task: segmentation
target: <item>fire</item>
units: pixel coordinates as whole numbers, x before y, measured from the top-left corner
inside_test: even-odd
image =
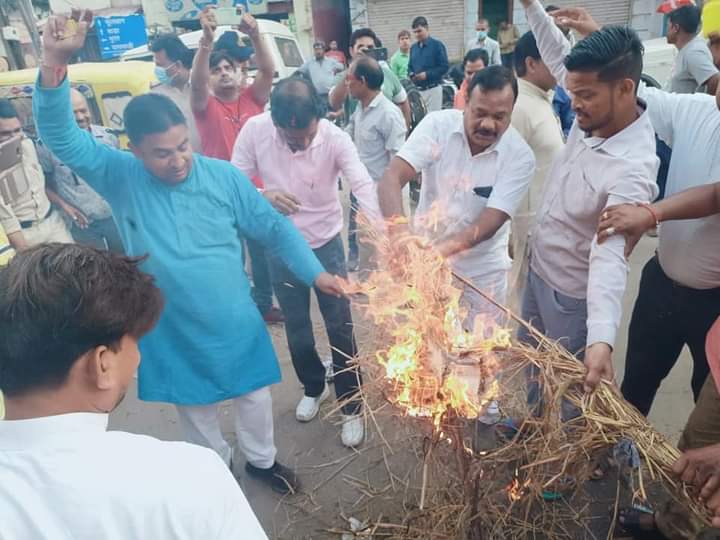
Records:
[[[522,499],[531,483],[530,479],[528,479],[522,483],[518,480],[517,474],[506,488],[510,502],[516,502]]]
[[[421,239],[408,233],[400,238],[394,237],[392,245],[386,238],[377,242],[380,270],[372,273],[365,282],[356,286],[367,296],[366,312],[389,338],[389,345],[376,353],[376,360],[384,369],[384,377],[388,383],[390,400],[409,416],[430,417],[437,430],[448,411],[466,418],[476,418],[482,414],[489,403],[499,395],[499,386],[495,377],[498,367],[496,352],[510,346],[510,330],[498,327],[494,321],[481,318],[468,322],[460,300],[463,291],[453,283],[452,273],[446,260]]]

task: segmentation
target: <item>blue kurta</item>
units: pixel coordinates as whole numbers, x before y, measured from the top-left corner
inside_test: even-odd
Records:
[[[127,152],[119,151],[97,142],[90,134],[77,126],[72,113],[68,80],[56,89],[42,89],[38,83],[32,103],[38,134],[54,154],[94,188],[109,202],[128,253],[135,256],[150,254],[142,269],[154,276],[165,297],[166,305],[157,327],[140,341],[142,360],[139,371],[139,398],[149,401],[163,401],[185,405],[209,404],[236,397],[280,381],[280,370],[265,324],[251,297],[249,282],[243,268],[241,236],[251,238],[282,259],[304,283],[311,285],[323,268],[299,232],[259,194],[249,179],[229,163],[194,154],[191,173],[186,180],[176,185],[168,185],[149,173],[140,161]]]

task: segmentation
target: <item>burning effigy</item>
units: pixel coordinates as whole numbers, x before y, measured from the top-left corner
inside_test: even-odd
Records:
[[[608,507],[609,523],[614,523],[621,502],[643,503],[660,492],[687,507],[694,519],[708,521],[708,515],[694,493],[671,475],[670,468],[680,453],[631,406],[624,401],[612,381],[603,381],[591,395],[583,392],[584,366],[568,352],[531,329],[538,345],[532,348],[515,342],[513,326],[526,324],[507,310],[507,324],[480,317],[468,322],[461,302],[462,288],[474,285],[453,272],[448,262],[420,238],[408,232],[373,239],[377,269],[361,282],[349,284],[348,292],[373,329],[373,344],[365,347],[358,360],[364,375],[362,395],[368,420],[368,430],[378,442],[366,451],[381,452],[382,474],[362,485],[364,519],[356,521],[349,538],[592,538],[590,504],[581,493],[599,459],[609,458],[616,465],[618,481],[614,499]],[[491,403],[497,403],[507,422],[491,427],[480,421]],[[533,373],[539,388],[541,407],[527,405],[528,373]],[[563,412],[569,406],[578,412],[570,419]]]

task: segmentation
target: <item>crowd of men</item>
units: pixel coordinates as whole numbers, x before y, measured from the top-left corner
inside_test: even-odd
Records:
[[[643,234],[661,223],[658,253],[645,265],[631,321],[622,393],[646,416],[660,385],[687,344],[693,356],[692,390],[697,403],[684,431],[676,474],[698,490],[720,524],[720,321],[720,183],[720,161],[715,159],[720,135],[719,33],[706,42],[699,37],[700,11],[691,5],[670,13],[668,38],[680,51],[667,92],[641,84],[643,46],[629,27],[599,27],[583,9],[562,9],[522,0],[531,30],[522,36],[512,24],[502,23],[495,42],[482,18],[463,58],[463,77],[453,107],[442,110],[442,82],[449,70],[446,46],[431,36],[429,21],[420,15],[398,37],[398,50],[387,63],[371,53],[383,45],[370,28],[356,30],[350,38],[349,59],[333,43],[315,42],[312,57],[292,77],[273,83],[275,67],[253,17],[244,15],[238,29],[249,37],[253,48],[243,45],[234,31],[217,37],[213,9],[201,12],[202,39],[194,56],[175,35],[160,36],[151,44],[159,85],[128,103],[124,113],[129,152],[104,128],[92,124],[87,101],[67,77],[67,64],[84,43],[93,14],[51,17],[43,35],[43,57],[32,102],[38,141],[23,137],[21,119],[9,100],[0,100],[0,144],[23,158],[1,177],[0,224],[18,255],[0,272],[0,381],[7,417],[0,424],[0,532],[16,537],[137,538],[197,537],[266,538],[233,476],[242,457],[245,471],[281,494],[294,494],[301,486],[295,473],[276,459],[270,386],[280,381],[280,367],[265,323],[283,321],[293,367],[305,390],[295,410],[298,422],[311,422],[330,393],[329,374],[340,406],[342,444],[351,448],[361,445],[365,435],[352,315],[342,283],[360,264],[355,212],[362,210],[371,226],[392,236],[413,228],[465,278],[500,303],[518,307],[524,319],[586,363],[585,391],[614,380],[613,363],[631,250]],[[137,369],[140,400],[175,404],[186,443],[171,443],[122,432],[106,432],[108,417],[122,399]],[[650,513],[632,506],[620,512],[620,522],[629,532],[659,531],[677,538],[677,508]],[[468,329],[478,317],[502,322],[506,313],[466,286],[462,297]],[[310,305],[315,292],[332,351],[330,374],[316,347]],[[419,89],[430,114],[412,126],[404,79]],[[230,400],[239,457],[219,429],[219,404]],[[350,233],[346,255],[338,180],[351,189]],[[658,200],[659,140],[669,147],[664,200]],[[402,192],[420,175],[420,200],[412,216]],[[502,414],[493,403],[481,421],[495,423]],[[530,373],[528,401],[538,402],[539,390]],[[252,54],[257,70],[250,82],[247,75]],[[518,339],[532,344],[534,338],[521,330]]]

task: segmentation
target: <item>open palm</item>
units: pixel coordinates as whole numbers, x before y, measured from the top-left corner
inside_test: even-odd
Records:
[[[45,61],[53,65],[66,65],[71,58],[83,47],[88,31],[92,24],[93,16],[92,11],[88,10],[82,11],[74,8],[70,17],[61,15],[51,16],[47,22],[43,34],[43,50]]]

